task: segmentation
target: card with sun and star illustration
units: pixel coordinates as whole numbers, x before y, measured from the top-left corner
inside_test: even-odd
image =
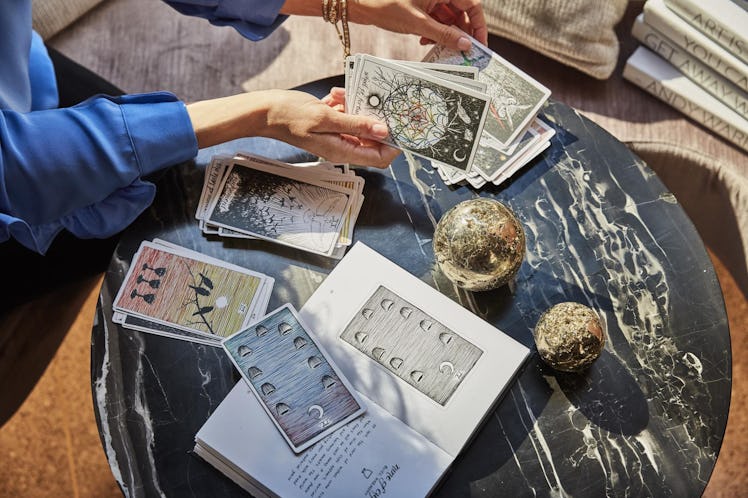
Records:
[[[483,90],[483,83],[452,73],[441,73],[433,67],[426,67],[422,70],[412,63],[404,64],[367,55],[356,55],[348,66],[347,92],[348,112],[352,114],[373,116],[384,121],[389,129],[389,135],[383,142],[422,157],[449,165],[460,170],[469,171],[478,146],[488,111],[490,98]]]

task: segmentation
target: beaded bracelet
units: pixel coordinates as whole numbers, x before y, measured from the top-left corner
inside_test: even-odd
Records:
[[[344,58],[350,56],[350,41],[347,12],[347,0],[322,0],[322,16],[325,21],[329,22],[335,26],[338,35],[343,47]],[[342,31],[338,24],[338,20],[341,20]]]

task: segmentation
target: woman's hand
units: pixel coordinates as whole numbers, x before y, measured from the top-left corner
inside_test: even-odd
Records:
[[[331,161],[348,163],[365,166],[387,167],[400,151],[376,141],[387,137],[388,131],[385,124],[373,118],[343,114],[345,95],[343,89],[336,88],[322,100],[300,91],[282,90],[259,91],[191,104],[187,107],[200,148],[243,137],[262,136],[283,141]]]
[[[357,23],[374,25],[390,31],[421,36],[421,44],[436,43],[458,50],[468,50],[471,46],[470,40],[463,35],[467,33],[483,44],[487,44],[487,26],[480,0],[348,0],[349,21]]]
[[[353,23],[375,25],[388,31],[421,36],[421,44],[438,43],[459,50],[469,50],[471,41],[463,34],[468,33],[483,44],[487,44],[487,26],[480,0],[347,0],[348,20]],[[286,0],[280,12],[286,14],[313,16],[321,16],[322,12],[320,0]]]

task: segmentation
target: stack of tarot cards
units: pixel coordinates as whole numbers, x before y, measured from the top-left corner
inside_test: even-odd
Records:
[[[143,241],[133,258],[130,266],[113,304],[113,321],[131,329],[219,347],[222,339],[235,333],[265,314],[274,283],[274,278],[159,239],[152,242]]]
[[[202,194],[195,214],[202,232],[227,237],[265,240],[317,254],[340,259],[351,244],[355,223],[364,199],[363,194],[364,179],[358,176],[347,165],[327,162],[299,163],[286,163],[255,155],[242,153],[234,156],[215,156],[206,168]]]
[[[345,66],[346,108],[348,113],[374,116],[386,122],[391,133],[384,142],[403,150],[409,162],[422,159],[430,162],[446,184],[468,183],[477,189],[489,182],[498,185],[510,177],[549,146],[554,130],[536,116],[551,94],[547,88],[474,39],[471,51],[461,52],[436,45],[421,62],[393,61],[360,54],[348,57]]]

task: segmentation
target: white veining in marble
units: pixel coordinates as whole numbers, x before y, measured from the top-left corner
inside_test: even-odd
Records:
[[[112,445],[112,436],[109,425],[112,421],[109,416],[107,401],[107,382],[109,378],[110,368],[110,353],[108,346],[104,348],[104,355],[101,366],[101,372],[99,376],[94,382],[94,395],[99,412],[101,434],[104,445],[104,450],[106,454],[109,465],[114,477],[119,484],[125,496],[129,498],[129,488],[125,485],[120,467],[117,458],[117,454]],[[105,345],[109,344],[110,336],[110,332],[107,321],[105,320],[100,324],[104,334],[103,340]],[[99,306],[104,306],[101,294],[99,297]]]
[[[142,421],[142,427],[145,433],[145,444],[146,455],[150,466],[151,482],[156,492],[162,497],[166,496],[160,486],[153,453],[153,449],[155,442],[153,425],[153,421],[144,388],[149,384],[145,382],[143,377],[144,367],[144,361],[149,362],[145,348],[145,343],[143,335],[139,333],[128,334],[129,339],[136,343],[136,353],[135,357],[138,359],[137,366],[131,381],[136,390],[133,393],[133,411],[141,417]],[[168,399],[157,375],[153,374],[157,380],[164,396],[164,400],[168,403]],[[170,409],[171,416],[174,416]]]
[[[411,214],[407,208],[407,204],[401,188],[400,182],[398,180],[392,167],[389,167],[388,169],[394,181],[399,197],[401,203],[405,209],[406,214],[411,225],[414,227],[415,225]],[[419,249],[424,257],[428,257],[426,253],[423,248],[423,243],[422,239],[414,228],[414,235],[418,241],[418,245]]]
[[[531,441],[546,478],[552,496],[557,497],[568,497],[571,495],[564,489],[561,477],[557,471],[553,453],[550,446],[539,427],[537,419],[533,413],[528,400],[527,394],[521,382],[517,382],[521,397],[520,404],[515,397],[513,401],[519,410],[524,410],[531,422],[532,430],[530,433]],[[545,464],[543,464],[543,457],[545,457]]]

